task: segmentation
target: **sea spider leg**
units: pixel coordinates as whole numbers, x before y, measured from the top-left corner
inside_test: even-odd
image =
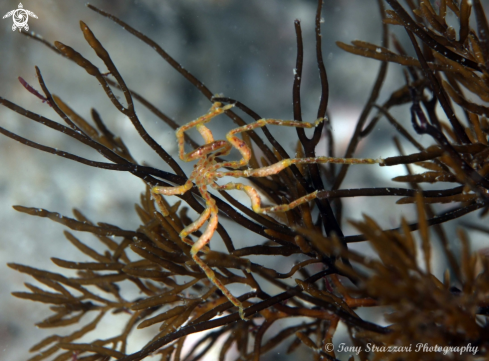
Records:
[[[178,141],[180,158],[185,161],[199,160],[185,185],[176,187],[166,187],[156,186],[152,188],[152,193],[165,195],[182,194],[189,190],[193,185],[194,180],[197,185],[200,193],[204,199],[206,204],[206,208],[196,221],[193,222],[182,230],[179,235],[184,242],[192,245],[191,254],[193,259],[205,273],[208,278],[239,310],[240,317],[244,319],[244,309],[242,303],[234,297],[221,281],[216,276],[214,272],[198,255],[199,250],[205,252],[208,250],[207,246],[218,225],[218,209],[215,202],[207,191],[207,184],[212,184],[214,180],[208,178],[208,169],[215,164],[215,157],[228,154],[233,146],[227,141],[221,140],[216,142],[211,132],[204,124],[208,122],[214,117],[233,107],[233,105],[227,105],[222,107],[220,103],[214,103],[210,111],[205,115],[177,129],[176,134]],[[203,137],[206,144],[189,153],[185,153],[184,146],[184,132],[195,127]],[[208,226],[196,242],[192,244],[190,240],[187,240],[185,237],[201,228],[208,219],[209,221]]]
[[[191,234],[201,228],[204,223],[208,220],[211,214],[211,210],[210,208],[206,208],[201,214],[198,219],[193,222],[184,228],[180,233],[180,237],[182,238],[187,236],[187,235]]]
[[[244,308],[242,303],[236,298],[232,294],[216,276],[214,272],[202,259],[198,257],[198,252],[204,248],[208,244],[218,225],[218,209],[214,201],[206,190],[203,188],[199,190],[206,201],[206,210],[198,220],[187,227],[182,231],[181,236],[187,232],[191,233],[200,227],[205,221],[203,215],[206,214],[207,218],[209,218],[209,223],[206,229],[198,240],[194,244],[191,249],[191,254],[193,259],[205,273],[208,278],[227,298],[234,306],[238,307],[240,316],[244,320]],[[199,226],[199,221],[203,222]],[[190,227],[194,228],[193,231]]]
[[[179,186],[175,187],[171,186],[167,187],[161,186],[157,186],[153,187],[151,191],[153,194],[170,195],[174,195],[183,194],[193,187],[193,183],[191,179],[189,178],[184,185]]]
[[[223,172],[216,171],[222,167],[238,168],[247,165],[251,156],[251,150],[243,141],[236,137],[236,134],[265,126],[269,124],[305,128],[310,128],[318,126],[324,119],[320,118],[313,123],[300,122],[296,121],[287,121],[275,119],[261,119],[251,124],[234,129],[229,132],[226,137],[240,152],[243,158],[239,161],[224,162],[216,164],[208,170],[207,178],[214,179],[229,176],[237,178],[244,177],[264,177],[278,173],[284,169],[294,164],[308,164],[329,163],[352,164],[368,164],[383,163],[382,159],[375,159],[367,158],[363,159],[351,158],[341,158],[325,157],[285,159],[279,162],[269,166],[256,169],[250,169],[242,171],[238,170]],[[243,190],[249,197],[252,203],[252,208],[256,213],[277,212],[284,212],[316,198],[317,191],[313,192],[294,201],[289,204],[263,208],[261,206],[261,199],[257,192],[253,187],[238,183],[230,183],[220,186],[212,182],[211,186],[216,189],[225,190]]]
[[[285,159],[274,164],[256,169],[240,170],[235,170],[224,172],[217,171],[210,174],[215,178],[220,178],[228,176],[237,178],[244,177],[264,177],[276,174],[294,164],[322,164],[326,163],[345,164],[378,164],[383,165],[383,159],[361,158],[339,158],[318,156],[320,157],[308,158],[299,158]]]
[[[198,159],[205,160],[205,156],[211,152],[215,151],[220,148],[230,148],[230,145],[224,141],[219,141],[215,142],[211,132],[204,124],[210,121],[214,117],[235,106],[231,104],[223,107],[221,103],[217,102],[212,105],[212,106],[209,112],[205,115],[176,129],[176,136],[178,141],[179,153],[179,158],[187,162]],[[184,146],[184,132],[194,127],[197,127],[197,129],[204,139],[206,144],[189,153],[185,153]],[[155,194],[170,195],[183,194],[193,187],[193,181],[195,178],[195,170],[185,184],[177,187],[170,187],[156,186],[152,188],[151,192]]]
[[[267,125],[277,125],[301,128],[313,128],[318,126],[325,119],[321,118],[312,123],[295,121],[290,121],[275,119],[261,119],[253,123],[236,128],[227,133],[226,138],[242,155],[242,159],[239,161],[232,161],[219,163],[213,166],[211,170],[216,170],[223,167],[239,168],[248,164],[251,157],[251,150],[243,140],[240,139],[235,135],[240,133],[263,127]]]
[[[264,177],[276,174],[293,164],[313,164],[328,163],[351,164],[383,164],[383,159],[359,158],[343,158],[321,157],[315,158],[302,158],[286,159],[269,166],[256,169],[251,169],[242,171],[238,170],[223,172],[212,172],[208,177],[219,178],[229,176],[238,178],[243,177]],[[278,205],[276,206],[261,208],[261,199],[257,192],[253,187],[238,183],[228,183],[224,185],[212,184],[213,188],[223,190],[242,190],[247,194],[251,201],[253,211],[257,213],[278,212],[285,212],[311,200],[316,199],[318,191],[306,195],[288,204]]]
[[[221,103],[217,102],[212,105],[212,106],[209,112],[203,116],[180,127],[176,131],[176,136],[178,141],[179,153],[179,158],[185,161],[189,161],[194,160],[188,156],[194,152],[185,155],[184,146],[185,141],[184,136],[184,132],[194,127],[197,127],[197,129],[204,139],[207,144],[212,143],[214,140],[211,131],[203,125],[216,116],[221,114],[225,111],[235,106],[233,104],[229,104],[223,107]]]
[[[207,245],[209,242],[217,227],[218,221],[218,209],[215,202],[204,188],[200,187],[199,189],[206,202],[206,208],[196,221],[193,222],[182,230],[180,234],[181,239],[192,246],[190,251],[193,259],[205,273],[208,278],[228,299],[232,303],[239,309],[240,318],[244,319],[244,309],[242,303],[234,297],[221,281],[216,276],[213,270],[197,255],[200,250],[204,252],[208,251]],[[209,225],[198,240],[194,244],[187,242],[185,237],[190,234],[201,228],[209,218]]]
[[[221,190],[241,190],[245,192],[251,200],[252,206],[253,211],[257,213],[280,212],[285,212],[294,208],[302,204],[315,199],[317,195],[317,191],[314,192],[299,198],[291,203],[276,206],[261,208],[261,198],[255,188],[245,185],[241,183],[228,183],[224,185],[213,184],[213,188]]]

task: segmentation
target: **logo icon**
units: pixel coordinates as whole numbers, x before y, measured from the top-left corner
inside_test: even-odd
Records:
[[[5,15],[4,14],[3,19],[7,18],[11,16],[13,17],[13,23],[12,30],[14,31],[18,28],[20,33],[23,27],[25,31],[29,31],[29,27],[27,23],[28,21],[29,15],[35,18],[39,17],[32,12],[24,9],[22,3],[19,3],[18,8],[9,12]]]

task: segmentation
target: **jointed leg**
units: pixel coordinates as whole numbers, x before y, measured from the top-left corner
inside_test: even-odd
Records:
[[[209,128],[208,128],[203,124],[201,123],[196,125],[196,128],[203,138],[206,144],[212,143],[214,140],[212,133]],[[207,120],[208,121],[211,119]]]
[[[208,220],[211,214],[211,210],[210,208],[206,208],[203,213],[199,216],[199,218],[187,226],[180,232],[180,236],[182,239],[185,237],[201,228],[204,223]]]
[[[211,212],[210,208],[206,208],[203,213],[199,216],[199,218],[187,226],[181,231],[179,235],[183,242],[193,247],[196,244],[190,240],[191,239],[185,238],[190,234],[191,234],[201,228],[205,222],[209,219]],[[204,252],[208,252],[208,247],[204,246],[201,250]]]
[[[191,254],[193,259],[200,267],[206,274],[209,280],[227,297],[229,301],[239,309],[240,318],[244,319],[244,309],[242,304],[239,300],[235,298],[220,280],[216,276],[214,272],[202,259],[198,257],[198,252],[200,251],[207,245],[216,229],[218,224],[218,215],[217,217],[218,209],[214,204],[211,208],[206,208],[209,210],[210,216],[209,224],[208,226],[200,238],[194,244],[191,249]]]
[[[182,230],[179,235],[182,241],[192,246],[190,251],[193,259],[206,274],[208,278],[228,299],[232,304],[239,308],[240,317],[244,320],[244,309],[242,303],[234,297],[221,281],[217,278],[213,270],[200,258],[198,256],[198,251],[208,252],[209,248],[207,246],[218,225],[218,209],[214,201],[206,191],[202,190],[200,191],[206,200],[206,208],[196,221],[193,222]],[[199,239],[194,244],[186,238],[188,235],[200,229],[210,217],[209,224]],[[156,194],[163,194],[173,187],[153,187],[152,192]],[[160,207],[164,214],[168,214],[168,210]],[[180,192],[185,186],[175,187],[175,189],[180,188]],[[189,179],[190,187],[193,185]],[[156,203],[160,206],[160,202]]]
[[[217,171],[210,173],[211,176],[217,178],[228,176],[237,177],[264,177],[278,173],[282,170],[294,164],[336,163],[343,164],[370,164],[383,163],[383,159],[357,158],[342,158],[320,157],[314,158],[302,158],[286,159],[269,166],[256,169],[252,169],[241,171],[238,170],[226,172],[219,172]],[[288,204],[261,208],[261,199],[257,191],[253,187],[238,183],[230,183],[223,185],[214,184],[210,185],[215,189],[226,190],[242,190],[247,194],[251,201],[253,211],[257,213],[278,212],[285,212],[311,200],[316,199],[318,191],[308,194]]]
[[[175,187],[171,186],[165,187],[167,186],[155,186],[151,188],[151,193],[161,211],[163,215],[168,216],[168,211],[159,200],[159,197],[154,195],[170,195],[183,194],[193,187],[193,183],[190,177],[185,184],[180,186]]]
[[[230,143],[224,140],[217,140],[199,147],[193,151],[190,152],[186,154],[185,153],[186,161],[190,161],[204,158],[208,154],[219,150],[219,154],[215,153],[207,158],[211,161],[217,156],[228,155],[232,147]]]
[[[185,154],[184,147],[185,140],[184,139],[184,132],[196,126],[199,133],[203,136],[205,143],[210,143],[214,141],[212,134],[208,128],[203,125],[208,122],[214,117],[221,114],[225,111],[233,107],[235,105],[229,104],[224,106],[223,107],[221,103],[217,102],[212,105],[212,106],[209,112],[203,116],[180,127],[176,131],[176,135],[178,142],[179,152],[179,156],[181,160],[188,161],[192,159],[188,159],[188,154]]]
[[[285,212],[290,210],[300,205],[310,201],[317,197],[317,191],[314,192],[299,198],[296,200],[288,204],[286,204],[261,208],[261,198],[255,188],[239,183],[229,183],[224,185],[220,186],[216,184],[214,187],[215,189],[224,190],[242,190],[247,194],[251,201],[253,211],[257,213],[281,212]]]
[[[316,127],[324,120],[321,118],[312,123],[295,121],[290,121],[275,119],[261,119],[253,123],[240,127],[234,129],[227,133],[226,138],[241,154],[243,158],[239,161],[224,162],[217,165],[214,169],[216,170],[223,167],[227,167],[238,168],[247,165],[251,157],[251,151],[244,141],[238,138],[236,134],[252,130],[269,125],[277,125],[302,128],[311,128]]]
[[[156,186],[152,187],[151,192],[152,193],[154,194],[171,195],[183,194],[193,187],[192,179],[188,179],[186,183],[183,185],[175,187],[173,186]]]
[[[238,178],[243,177],[264,177],[276,174],[293,164],[322,164],[326,163],[347,164],[376,164],[378,163],[382,165],[383,161],[382,159],[361,158],[344,158],[322,157],[316,157],[314,158],[301,158],[285,159],[272,165],[255,169],[250,169],[242,171],[237,170],[233,171],[223,172],[216,171],[211,173],[214,177],[221,178],[227,176]]]

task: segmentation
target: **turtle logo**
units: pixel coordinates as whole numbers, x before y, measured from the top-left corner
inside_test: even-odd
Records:
[[[33,12],[23,9],[23,7],[22,3],[19,3],[18,8],[9,12],[5,15],[4,14],[3,19],[7,18],[11,16],[13,17],[13,23],[12,30],[14,31],[18,28],[20,33],[23,27],[25,31],[29,31],[29,27],[27,23],[29,15],[35,18],[39,18]]]

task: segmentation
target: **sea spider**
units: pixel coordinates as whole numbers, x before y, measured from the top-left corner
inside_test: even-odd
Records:
[[[234,104],[224,105],[216,101],[208,113],[182,126],[176,130],[176,136],[178,140],[179,154],[180,159],[186,162],[198,160],[190,176],[184,185],[173,187],[156,186],[152,188],[152,194],[169,195],[183,194],[192,188],[195,181],[201,195],[205,201],[205,210],[197,219],[181,231],[180,236],[184,242],[192,245],[191,252],[192,257],[205,273],[211,282],[220,289],[223,293],[239,310],[240,316],[244,319],[244,311],[242,303],[236,299],[215,275],[214,271],[198,256],[198,252],[205,249],[216,229],[218,224],[218,210],[216,203],[207,190],[207,186],[220,190],[243,190],[251,200],[252,210],[257,213],[278,212],[285,212],[317,197],[317,190],[288,204],[261,208],[261,199],[256,189],[250,186],[239,183],[228,183],[224,185],[218,185],[215,181],[219,178],[229,176],[237,178],[244,177],[265,177],[276,174],[293,164],[334,163],[346,164],[367,164],[382,163],[381,159],[334,158],[328,157],[303,158],[285,159],[272,165],[255,169],[237,170],[243,166],[247,166],[251,157],[251,150],[245,142],[235,135],[271,124],[291,127],[312,128],[323,122],[323,118],[318,119],[313,123],[272,119],[261,119],[250,124],[236,128],[228,132],[225,140],[219,140],[215,141],[211,131],[204,125],[213,118],[232,108]],[[205,145],[201,146],[189,153],[184,152],[184,132],[195,127],[204,139]],[[228,155],[233,146],[241,153],[242,159],[238,161],[231,161],[217,162],[215,157]],[[198,240],[194,243],[185,238],[190,234],[200,229],[208,219],[209,224]],[[229,168],[234,169],[229,171],[218,171],[222,168]],[[161,209],[164,213],[168,211]]]

